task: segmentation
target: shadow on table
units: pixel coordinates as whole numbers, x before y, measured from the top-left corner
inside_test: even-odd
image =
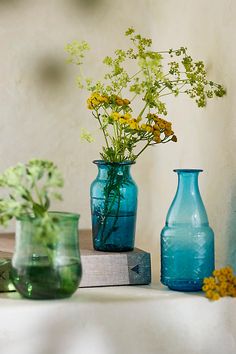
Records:
[[[86,303],[90,302],[99,303],[109,303],[114,302],[118,303],[127,302],[152,301],[158,300],[159,301],[163,301],[171,299],[174,300],[183,300],[183,298],[196,297],[204,297],[204,293],[200,291],[201,292],[186,292],[174,291],[170,290],[166,287],[160,284],[155,285],[133,286],[100,287],[86,288],[79,288],[76,293],[72,295],[72,297],[68,299],[36,300],[29,300],[22,297],[16,292],[11,292],[1,293],[1,298],[4,299],[13,300],[32,301],[36,303],[49,301],[50,302],[60,301],[64,301]]]
[[[88,294],[88,289],[80,289],[75,293],[71,299],[72,302],[84,302],[107,303],[137,302],[148,301],[163,301],[171,299],[174,300],[183,300],[183,298],[196,297],[204,297],[203,292],[184,292],[172,291],[165,287],[161,285],[151,285],[147,286],[127,286],[125,287],[121,286],[117,287],[91,288]]]

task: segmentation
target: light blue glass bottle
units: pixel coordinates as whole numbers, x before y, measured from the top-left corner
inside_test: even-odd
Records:
[[[98,175],[91,185],[90,193],[92,224],[93,244],[95,250],[113,252],[131,251],[134,247],[136,221],[137,203],[137,199],[138,189],[136,184],[132,178],[130,172],[130,168],[134,162],[130,161],[126,161],[119,163],[109,163],[102,160],[95,160],[94,162],[98,168]]]
[[[166,224],[161,233],[161,282],[171,289],[181,291],[194,291],[201,290],[203,282],[203,278],[211,275],[214,269],[214,234],[208,223],[208,219],[204,205],[199,191],[198,182],[198,175],[203,170],[195,169],[178,169],[173,171],[178,173],[178,186],[176,194],[168,212],[166,220]]]

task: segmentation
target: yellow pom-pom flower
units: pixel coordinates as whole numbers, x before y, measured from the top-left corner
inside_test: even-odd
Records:
[[[214,270],[212,276],[207,278],[204,278],[203,283],[202,290],[206,293],[206,297],[212,300],[217,300],[221,297],[227,296],[236,297],[236,277],[234,276],[232,268],[229,266],[222,268],[223,269]]]

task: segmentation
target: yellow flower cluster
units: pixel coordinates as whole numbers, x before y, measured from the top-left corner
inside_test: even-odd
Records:
[[[109,102],[109,98],[107,96],[101,95],[98,93],[94,92],[87,100],[87,105],[88,109],[93,109],[100,105],[100,104],[107,103]]]
[[[137,123],[141,120],[139,119],[133,118],[131,114],[129,113],[121,114],[117,112],[112,112],[110,116],[113,119],[111,120],[117,121],[121,124],[123,125],[127,125],[127,127],[129,127],[134,130],[140,130],[139,124]]]
[[[115,103],[119,106],[126,106],[130,104],[130,101],[127,99],[122,99],[121,97],[117,96],[115,96],[114,99]]]
[[[202,288],[202,290],[206,293],[206,297],[212,300],[217,300],[221,297],[227,296],[236,297],[236,276],[234,276],[232,268],[228,266],[228,267],[223,268],[218,270],[215,270],[212,277],[204,278],[204,284]]]
[[[156,143],[160,143],[161,141],[161,136],[160,138],[161,133],[164,133],[166,139],[167,138],[171,136],[172,136],[171,140],[175,142],[177,142],[177,138],[174,134],[173,129],[172,131],[172,126],[171,122],[169,122],[159,117],[155,114],[150,113],[148,116],[148,119],[152,121],[153,121],[153,126],[152,126],[154,138],[153,139]]]
[[[177,138],[172,130],[172,126],[171,122],[169,122],[161,118],[154,114],[148,114],[147,119],[147,123],[143,124],[139,124],[142,118],[141,117],[135,118],[129,113],[122,114],[118,112],[112,112],[110,116],[111,120],[117,121],[121,124],[124,125],[133,130],[144,132],[151,133],[153,137],[153,141],[156,143],[161,143],[163,139],[167,138],[172,136],[171,140],[177,143]],[[161,134],[164,134],[164,138],[163,138],[161,138]]]
[[[131,102],[127,99],[122,99],[121,97],[117,96],[113,96],[107,97],[109,96],[102,95],[97,92],[94,92],[87,100],[87,105],[88,109],[94,109],[99,106],[99,105],[104,103],[115,104],[118,106],[128,106],[130,103]]]

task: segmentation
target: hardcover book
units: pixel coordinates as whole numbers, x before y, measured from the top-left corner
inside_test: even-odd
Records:
[[[83,274],[80,287],[112,286],[123,285],[140,285],[149,284],[151,281],[151,258],[149,253],[137,248],[130,252],[125,252],[119,253],[94,251],[92,244],[91,230],[81,230],[79,233],[81,258]],[[14,251],[15,239],[14,234],[0,234],[0,291],[12,291],[14,288],[10,281],[9,276],[11,265],[11,258]]]

